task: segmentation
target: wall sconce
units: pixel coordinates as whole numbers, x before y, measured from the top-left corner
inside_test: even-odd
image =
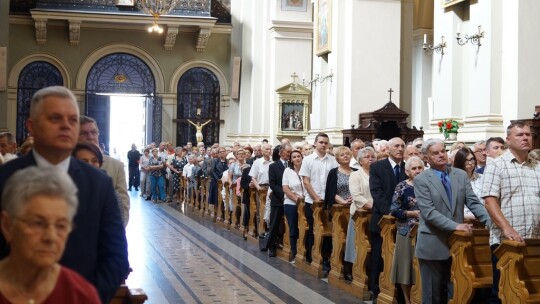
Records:
[[[444,55],[444,48],[446,48],[446,41],[444,40],[444,36],[441,36],[441,43],[435,46],[429,45],[427,43],[427,36],[428,35],[424,34],[424,38],[423,49],[425,54],[428,55],[432,55],[434,51],[439,54]]]
[[[457,38],[456,36],[457,42],[460,46],[464,45],[468,42],[470,41],[473,45],[481,46],[481,38],[484,38],[484,31],[482,31],[481,26],[480,24],[478,27],[478,33],[470,36],[465,34],[464,38],[460,38],[460,28],[458,23]]]
[[[326,76],[321,76],[320,74],[316,74],[315,78],[311,79],[313,80],[306,81],[305,77],[305,73],[303,73],[302,84],[305,88],[306,87],[310,86],[315,85],[316,87],[317,83],[323,83],[328,80],[330,82],[332,82],[333,74],[333,69],[331,69],[331,73]]]

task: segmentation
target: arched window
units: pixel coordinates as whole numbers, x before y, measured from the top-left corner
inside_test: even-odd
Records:
[[[28,134],[25,122],[29,116],[30,104],[32,97],[36,91],[45,87],[59,85],[63,85],[63,78],[59,70],[53,64],[43,61],[37,61],[29,64],[22,70],[18,80],[17,93],[17,110],[16,133],[16,138],[18,143],[22,142]]]
[[[203,127],[203,141],[207,146],[219,141],[220,109],[220,91],[219,82],[215,74],[205,68],[192,68],[182,75],[179,81],[177,89],[177,145],[183,145],[191,141],[195,146],[196,140],[196,128],[188,122],[188,119],[195,123],[199,122],[202,124],[210,120],[208,124]]]
[[[95,119],[100,131],[99,142],[104,143],[107,150],[109,149],[110,113],[110,95],[117,94],[133,94],[146,97],[146,120],[145,125],[146,129],[147,143],[152,141],[161,142],[162,118],[162,100],[160,96],[156,96],[155,89],[155,80],[151,70],[145,62],[139,58],[133,55],[125,53],[115,53],[106,56],[100,59],[93,65],[88,74],[86,85],[86,99],[85,114]]]

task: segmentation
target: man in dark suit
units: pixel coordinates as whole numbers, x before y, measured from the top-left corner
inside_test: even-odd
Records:
[[[279,227],[284,214],[284,194],[282,186],[282,182],[283,174],[287,165],[292,148],[291,144],[282,144],[279,149],[279,155],[280,159],[269,165],[269,186],[272,191],[270,202],[271,203],[270,220],[270,227],[266,246],[268,249],[268,253],[270,257],[276,257],[276,242],[279,232]]]
[[[473,191],[467,175],[463,170],[452,168],[447,165],[448,159],[443,140],[430,139],[423,144],[422,151],[431,167],[414,178],[414,190],[421,216],[418,233],[415,255],[419,261],[422,284],[422,303],[447,303],[451,261],[449,248],[447,242],[451,234],[455,231],[464,231],[469,232],[473,229],[471,224],[464,224],[464,204],[468,207],[479,221],[487,225],[490,220],[486,210]]]
[[[108,303],[129,272],[129,265],[127,255],[127,242],[111,178],[91,166],[72,157],[71,153],[77,143],[79,132],[79,112],[75,97],[72,92],[63,87],[49,87],[37,91],[32,99],[27,127],[34,138],[34,149],[29,155],[10,162],[0,168],[0,193],[6,181],[17,170],[31,166],[44,167],[54,166],[68,173],[78,188],[79,205],[74,220],[75,228],[69,237],[60,263],[76,271],[95,286],[103,303]],[[0,236],[0,259],[8,255],[9,249],[3,236]]]
[[[405,145],[404,141],[398,137],[394,137],[388,142],[389,152],[389,157],[372,164],[370,168],[370,177],[369,182],[371,194],[373,198],[373,207],[372,218],[369,227],[370,231],[372,251],[371,250],[372,266],[370,280],[371,290],[373,294],[375,302],[379,292],[379,275],[383,268],[382,251],[382,239],[380,233],[381,230],[378,224],[383,215],[389,214],[396,185],[407,178],[405,172],[405,168],[403,160]]]

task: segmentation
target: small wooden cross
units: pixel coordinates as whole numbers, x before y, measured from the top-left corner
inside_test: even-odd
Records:
[[[391,96],[392,98],[392,92],[394,92],[391,87],[387,92],[389,92],[389,101],[392,102]]]

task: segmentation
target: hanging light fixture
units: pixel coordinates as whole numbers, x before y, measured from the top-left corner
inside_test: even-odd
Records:
[[[179,0],[139,0],[138,3],[140,9],[145,13],[153,16],[154,20],[153,25],[147,28],[150,33],[155,32],[160,34],[163,32],[163,28],[158,25],[158,20],[161,15],[165,15],[170,13],[178,4]]]

